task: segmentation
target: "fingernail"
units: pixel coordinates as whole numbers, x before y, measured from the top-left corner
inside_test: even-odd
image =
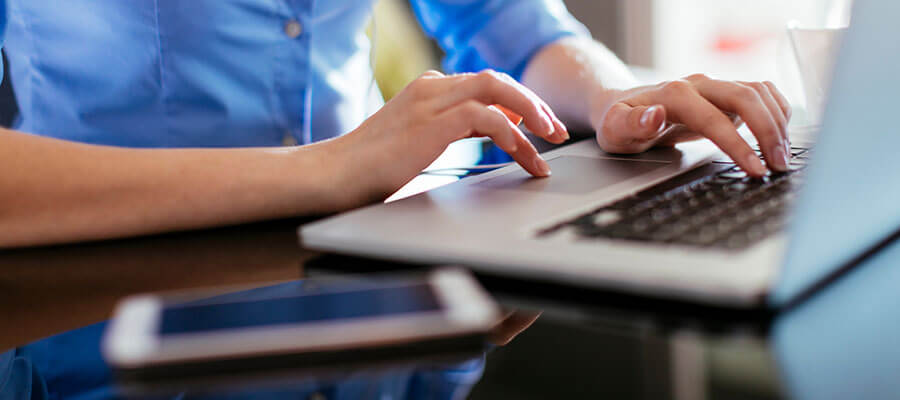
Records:
[[[750,172],[758,176],[762,176],[766,174],[766,168],[761,161],[756,155],[756,154],[751,152],[746,158],[746,162],[749,167]]]
[[[563,130],[562,135],[563,135],[565,140],[566,140],[570,139],[570,135],[566,126],[562,121],[557,118],[554,119]]]
[[[650,106],[642,115],[640,121],[641,126],[645,127],[649,127],[658,108],[657,106]]]
[[[773,160],[766,160],[771,161],[772,165],[769,166],[779,171],[784,171],[788,170],[789,159],[786,150],[785,146],[776,146],[773,152],[774,155]]]
[[[550,118],[545,115],[543,118],[543,123],[548,136],[552,136],[555,132],[555,128]]]
[[[534,165],[536,170],[543,176],[550,176],[552,173],[549,165],[544,159],[537,155],[534,160]]]

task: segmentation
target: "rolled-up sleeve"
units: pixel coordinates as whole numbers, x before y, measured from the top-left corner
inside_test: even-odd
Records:
[[[4,41],[6,25],[7,25],[7,6],[5,0],[0,0],[0,49],[2,49]],[[3,72],[3,65],[4,64],[0,63],[0,80],[2,80]]]
[[[588,30],[569,13],[561,0],[410,0],[425,32],[436,40],[445,51],[444,68],[449,72],[472,72],[490,68],[507,73],[519,80],[532,56],[545,45],[569,35],[589,35]]]

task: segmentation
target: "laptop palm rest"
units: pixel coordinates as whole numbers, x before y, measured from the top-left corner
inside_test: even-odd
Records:
[[[586,194],[667,166],[671,162],[654,160],[639,160],[585,157],[581,156],[559,156],[548,161],[553,172],[552,176],[545,178],[533,178],[525,171],[521,169],[480,182],[474,185],[481,188],[519,190],[579,195]]]

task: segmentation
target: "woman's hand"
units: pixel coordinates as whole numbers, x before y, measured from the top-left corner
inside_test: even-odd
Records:
[[[758,141],[769,169],[776,171],[787,171],[791,152],[786,128],[791,115],[791,107],[785,98],[771,82],[738,82],[715,80],[699,74],[679,80],[621,91],[604,91],[593,100],[591,122],[597,133],[597,141],[605,151],[616,153],[638,153],[657,145],[670,145],[680,142],[705,137],[711,140],[748,173],[760,177],[766,173],[766,167],[737,131],[736,121],[745,121]]]
[[[342,205],[347,208],[382,200],[411,180],[438,157],[450,143],[464,138],[482,136],[489,137],[527,171],[538,178],[550,175],[550,168],[518,127],[507,116],[509,111],[523,117],[525,126],[536,135],[553,143],[563,143],[569,136],[567,129],[542,99],[507,75],[491,71],[485,71],[475,74],[445,75],[430,70],[414,81],[353,132],[332,141],[336,165],[341,171],[340,183],[347,188],[338,197],[352,203]],[[508,109],[502,112],[495,104]]]

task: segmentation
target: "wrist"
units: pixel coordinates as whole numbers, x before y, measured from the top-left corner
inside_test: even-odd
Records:
[[[328,214],[343,210],[342,202],[347,200],[340,193],[340,189],[347,186],[344,170],[346,166],[343,162],[339,143],[333,139],[308,145],[289,147],[282,150],[285,162],[276,170],[284,179],[283,186],[291,189],[291,195],[292,201],[296,208],[293,212],[296,215],[305,215]]]
[[[602,127],[603,121],[609,109],[626,96],[626,90],[610,89],[598,85],[591,93],[588,100],[589,105],[587,119],[588,123],[597,131]]]
[[[370,166],[376,164],[369,159],[371,153],[357,151],[362,147],[357,143],[358,135],[351,133],[325,141],[299,148],[315,154],[307,158],[314,162],[305,170],[307,174],[314,176],[316,188],[324,207],[320,212],[325,213],[339,212],[354,208],[380,200],[374,185],[378,171],[373,171]]]

